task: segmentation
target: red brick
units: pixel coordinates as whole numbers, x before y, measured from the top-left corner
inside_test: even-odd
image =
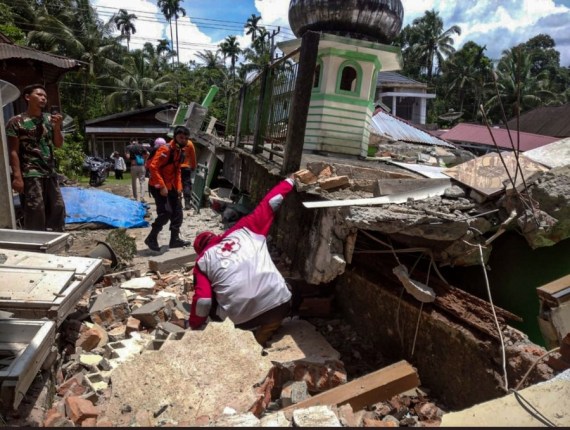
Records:
[[[69,392],[73,395],[80,395],[85,392],[85,388],[82,384],[84,379],[83,374],[78,373],[61,384],[57,387],[57,394],[63,397]],[[83,388],[83,390],[80,389]]]
[[[81,424],[85,419],[90,418],[95,418],[98,416],[99,412],[98,408],[93,405],[89,400],[79,397],[73,396],[71,397],[67,397],[65,401],[66,405],[66,413],[69,418],[76,424]]]
[[[141,321],[133,317],[129,317],[127,321],[126,328],[126,335],[128,336],[131,332],[136,331],[138,331],[137,332],[141,330]]]
[[[56,409],[58,408],[52,408],[46,412],[46,415],[44,421],[44,427],[54,427],[58,426],[59,423],[65,420],[65,417]]]
[[[349,178],[346,176],[337,176],[324,179],[319,179],[318,184],[322,190],[328,190],[348,186],[349,184]]]
[[[81,426],[84,427],[95,427],[97,424],[97,420],[98,419],[94,418],[89,417],[91,418],[86,418],[86,419],[82,421]]]
[[[90,351],[97,347],[102,339],[101,334],[98,330],[90,329],[82,333],[81,333],[75,344],[76,347],[80,347],[85,351]]]

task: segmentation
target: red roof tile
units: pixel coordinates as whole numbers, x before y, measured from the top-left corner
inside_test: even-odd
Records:
[[[460,123],[439,137],[449,141],[457,142],[472,143],[494,147],[493,141],[489,132],[486,126],[473,124]],[[540,147],[560,139],[556,137],[520,132],[520,151],[525,151]],[[512,148],[507,129],[497,128],[492,128],[492,134],[498,146],[503,149],[511,150]],[[518,139],[516,131],[511,130],[511,135],[516,148]]]

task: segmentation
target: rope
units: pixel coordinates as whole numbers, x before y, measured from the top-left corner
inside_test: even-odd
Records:
[[[527,371],[521,380],[517,385],[515,389],[515,390],[519,390],[526,379],[529,375],[530,373],[538,363],[541,360],[551,354],[558,351],[561,347],[556,347],[548,351],[534,361],[534,362],[531,366]]]
[[[502,360],[503,372],[504,374],[505,392],[508,392],[508,382],[506,366],[506,355],[505,346],[502,333],[500,327],[493,302],[488,278],[487,273],[485,266],[483,254],[482,250],[482,246],[480,244],[478,245],[481,264],[483,270],[487,291],[493,315],[497,328],[501,344]]]
[[[415,347],[417,338],[417,334],[418,334],[421,317],[424,303],[422,301],[421,303],[419,313],[414,336],[410,358],[412,358],[415,350]]]
[[[549,427],[558,427],[554,423],[547,418],[516,390],[511,390],[515,398],[519,403],[524,410],[528,412],[531,416],[539,421],[545,425]]]

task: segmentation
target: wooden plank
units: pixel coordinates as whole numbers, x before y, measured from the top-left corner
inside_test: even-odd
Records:
[[[385,401],[396,395],[419,386],[420,381],[416,371],[408,362],[403,360],[396,363],[342,385],[341,385],[303,401],[283,409],[284,413],[290,412],[297,409],[320,405],[334,405],[339,406],[345,404],[350,404],[354,411],[361,410],[367,406],[374,404],[381,401]]]
[[[537,293],[540,298],[551,301],[554,301],[559,304],[568,300],[570,300],[570,274],[569,274],[537,288]]]

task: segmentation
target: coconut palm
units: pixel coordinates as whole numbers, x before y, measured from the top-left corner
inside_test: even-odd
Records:
[[[125,38],[127,42],[127,51],[129,51],[129,45],[131,34],[135,34],[136,30],[134,22],[138,17],[134,14],[130,14],[124,9],[120,9],[118,13],[113,17],[113,21],[121,33],[121,37]]]
[[[176,49],[177,61],[179,64],[179,47],[178,30],[177,21],[180,16],[186,16],[186,10],[180,6],[181,0],[158,0],[157,5],[161,10],[167,21],[169,22],[171,38],[171,42],[173,41],[172,20],[173,17],[175,21],[176,41]]]
[[[230,57],[231,66],[230,70],[235,82],[236,63],[238,57],[242,51],[237,40],[236,36],[227,36],[225,40],[219,45],[220,50],[224,57],[224,60]]]
[[[211,69],[220,68],[224,67],[223,59],[219,55],[219,51],[204,50],[196,54],[196,57],[203,62],[203,67]]]
[[[245,23],[244,27],[246,30],[246,35],[251,35],[251,39],[253,43],[254,42],[260,32],[261,28],[258,23],[261,19],[261,16],[257,16],[253,13],[249,19],[248,17],[246,24]]]
[[[455,52],[453,38],[453,34],[460,35],[461,31],[460,26],[454,25],[443,31],[443,21],[439,15],[435,10],[425,12],[424,16],[415,19],[412,23],[412,32],[411,39],[413,44],[411,47],[413,53],[421,62],[427,73],[428,79],[430,82],[433,76],[434,66],[437,64],[436,74],[438,74],[445,58]]]
[[[514,117],[523,111],[543,104],[555,96],[548,89],[547,73],[545,72],[533,76],[532,69],[533,64],[529,55],[525,50],[519,47],[516,47],[511,49],[503,51],[503,55],[497,66],[496,73],[496,79],[497,91],[486,103],[487,110],[491,110],[500,106],[500,102],[504,106],[506,114]]]

